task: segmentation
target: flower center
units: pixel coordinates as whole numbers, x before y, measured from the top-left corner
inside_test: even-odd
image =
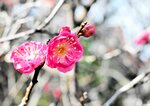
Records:
[[[63,55],[64,57],[67,52],[67,48],[66,45],[62,44],[61,44],[59,45],[58,45],[56,49],[56,53],[57,55],[62,57]]]

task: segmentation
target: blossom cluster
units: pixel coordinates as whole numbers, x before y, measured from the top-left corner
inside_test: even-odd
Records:
[[[13,50],[11,55],[11,59],[14,64],[15,69],[24,74],[28,74],[34,71],[34,69],[41,65],[45,62],[47,66],[58,69],[60,72],[64,72],[65,73],[69,71],[74,67],[75,63],[79,61],[81,58],[83,54],[83,47],[79,41],[79,38],[76,33],[71,33],[71,31],[69,27],[62,27],[59,32],[59,35],[53,38],[46,44],[39,42],[34,41],[26,42],[21,45],[17,48]],[[91,26],[88,24],[87,28],[83,29],[83,35],[85,35],[85,37],[89,37],[89,36],[94,34],[95,32],[95,28],[92,24]]]

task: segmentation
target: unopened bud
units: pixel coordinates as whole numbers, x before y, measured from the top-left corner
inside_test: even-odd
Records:
[[[83,36],[82,34],[82,36],[87,37],[89,37],[95,34],[96,33],[96,29],[94,25],[90,24],[89,24],[85,25],[85,26],[82,31]]]
[[[64,27],[62,27],[59,31],[59,33],[64,32],[71,32],[70,28],[66,26]]]

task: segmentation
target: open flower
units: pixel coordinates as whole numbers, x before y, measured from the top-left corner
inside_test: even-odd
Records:
[[[50,42],[48,44],[48,53],[46,57],[46,63],[49,67],[53,68],[57,68],[60,71],[65,73],[66,72],[70,71],[73,67],[76,62],[79,61],[83,54],[83,48],[79,41],[78,42],[78,38],[76,34],[70,32],[69,28],[66,28],[66,27],[62,29],[58,36],[57,36],[50,40]],[[66,29],[68,30],[65,30]]]
[[[137,45],[141,45],[149,43],[150,35],[150,33],[149,32],[145,32],[139,36],[135,41],[135,42]]]
[[[90,24],[89,24],[85,25],[85,26],[82,31],[83,36],[82,34],[82,36],[87,37],[89,37],[95,34],[96,33],[96,29],[94,25]]]
[[[34,71],[35,67],[36,68],[43,63],[44,63],[45,59],[45,56],[47,52],[47,45],[39,42],[32,41],[30,42],[26,42],[19,46],[19,47],[12,51],[11,58],[11,59],[14,64],[15,69],[22,73],[27,74],[28,74]]]

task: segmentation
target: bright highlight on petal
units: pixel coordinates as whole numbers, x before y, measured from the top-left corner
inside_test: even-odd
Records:
[[[35,67],[36,68],[43,63],[44,63],[45,59],[45,56],[47,52],[47,45],[39,42],[32,41],[30,42],[26,42],[19,46],[19,47],[12,51],[11,58],[11,59],[14,64],[15,69],[22,73],[27,74],[28,74],[34,71]]]
[[[83,48],[79,41],[78,42],[78,38],[77,35],[69,32],[69,28],[64,27],[66,28],[62,30],[61,30],[60,34],[52,39],[50,41],[48,44],[48,53],[46,57],[46,63],[49,67],[53,68],[57,68],[59,71],[63,72],[67,72],[71,70],[76,62],[80,60],[83,54]],[[67,32],[66,30],[67,28]]]

